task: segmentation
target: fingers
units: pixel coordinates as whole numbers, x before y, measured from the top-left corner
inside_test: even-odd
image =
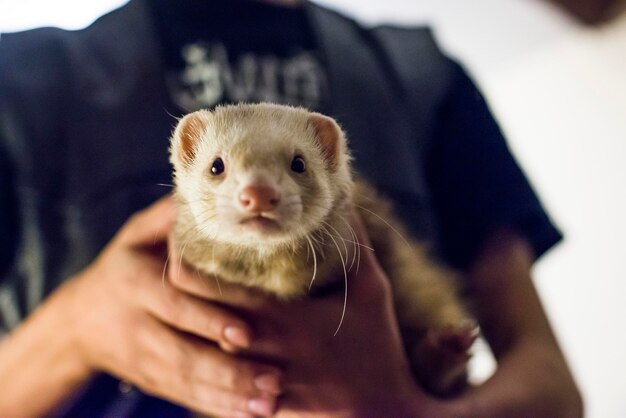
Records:
[[[166,239],[172,227],[176,212],[176,205],[174,199],[168,195],[158,200],[150,206],[138,212],[131,217],[121,229],[116,238],[118,243],[137,246],[140,245],[150,245]]]
[[[178,333],[160,324],[155,320],[142,328],[138,336],[137,344],[143,348],[139,357],[140,375],[135,378],[145,391],[183,404],[202,413],[223,415],[242,416],[246,413],[261,416],[270,416],[276,407],[276,397],[281,391],[282,372],[273,366],[261,364],[224,353],[216,347]]]
[[[170,274],[176,280],[169,280],[162,285],[151,277],[149,283],[143,280],[138,296],[142,298],[141,305],[151,314],[162,322],[174,328],[215,342],[228,351],[249,347],[252,338],[250,327],[227,309],[214,304],[206,303],[206,300],[217,300],[221,295],[221,288],[207,286],[207,278],[189,273],[179,260],[168,262]],[[118,235],[119,243],[130,245],[152,244],[157,240],[167,238],[175,217],[176,207],[174,200],[171,196],[166,196],[145,209],[132,216]]]
[[[239,357],[227,354],[216,348],[198,344],[194,354],[199,360],[191,366],[199,381],[227,391],[235,391],[253,396],[258,396],[262,394],[277,395],[282,391],[281,384],[282,372],[273,366],[259,364]]]
[[[218,348],[212,341],[223,347],[248,347],[253,336],[248,325],[227,308],[193,296],[193,292],[183,292],[170,281],[162,282],[164,254],[144,250],[166,240],[171,231],[176,211],[175,203],[171,197],[165,197],[129,219],[94,266],[85,272],[82,289],[92,313],[86,323],[90,333],[83,341],[90,361],[99,368],[129,381],[146,391],[181,404],[205,414],[224,416],[270,416],[276,407],[276,395],[281,391],[281,371],[274,367],[226,353]]]
[[[249,326],[229,310],[215,304],[207,303],[206,301],[182,292],[167,283],[166,285],[154,290],[160,294],[145,298],[144,304],[149,313],[168,325],[177,329],[215,342],[224,347],[249,348],[252,338],[252,332]]]
[[[276,398],[280,391],[279,372],[265,369],[258,365],[233,357],[229,357],[224,353],[215,348],[209,349],[204,348],[203,355],[198,355],[193,367],[195,375],[189,378],[192,382],[186,384],[190,389],[190,393],[185,395],[191,402],[191,406],[203,411],[211,412],[215,409],[226,411],[251,412],[263,416],[268,416],[272,414],[276,405]],[[271,390],[260,390],[254,382],[270,382]]]

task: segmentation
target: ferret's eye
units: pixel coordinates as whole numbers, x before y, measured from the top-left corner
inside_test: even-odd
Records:
[[[291,166],[291,170],[297,173],[302,173],[306,170],[306,166],[305,162],[303,158],[299,156],[296,156],[292,161]]]
[[[216,176],[222,174],[224,171],[225,167],[222,159],[220,158],[216,158],[212,164],[211,169],[211,173]]]

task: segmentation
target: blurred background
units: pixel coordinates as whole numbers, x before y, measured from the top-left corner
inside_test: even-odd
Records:
[[[566,235],[565,241],[541,259],[535,269],[535,281],[584,397],[588,418],[626,418],[626,190],[626,9],[624,1],[600,0],[445,0],[315,0],[352,16],[366,24],[393,23],[407,25],[424,24],[432,26],[443,49],[464,63],[484,93],[509,140],[510,145],[553,217]],[[90,1],[0,0],[0,32],[6,32],[51,25],[74,30],[86,26],[98,16],[122,4],[125,0],[94,0]],[[474,362],[474,379],[483,379],[493,371],[493,362],[483,348]]]

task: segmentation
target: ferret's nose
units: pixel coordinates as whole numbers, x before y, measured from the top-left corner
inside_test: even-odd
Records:
[[[260,213],[270,211],[276,208],[280,200],[280,193],[274,187],[258,185],[251,186],[248,186],[241,190],[239,197],[239,203],[241,208],[249,212]]]

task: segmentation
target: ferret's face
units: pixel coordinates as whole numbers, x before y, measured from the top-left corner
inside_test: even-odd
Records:
[[[246,105],[219,108],[212,113],[196,112],[182,120],[172,140],[172,161],[175,167],[175,179],[178,193],[189,206],[200,234],[212,240],[252,246],[289,243],[306,235],[321,225],[329,212],[345,202],[349,189],[350,177],[347,157],[341,132],[331,119],[299,109],[272,105]]]

